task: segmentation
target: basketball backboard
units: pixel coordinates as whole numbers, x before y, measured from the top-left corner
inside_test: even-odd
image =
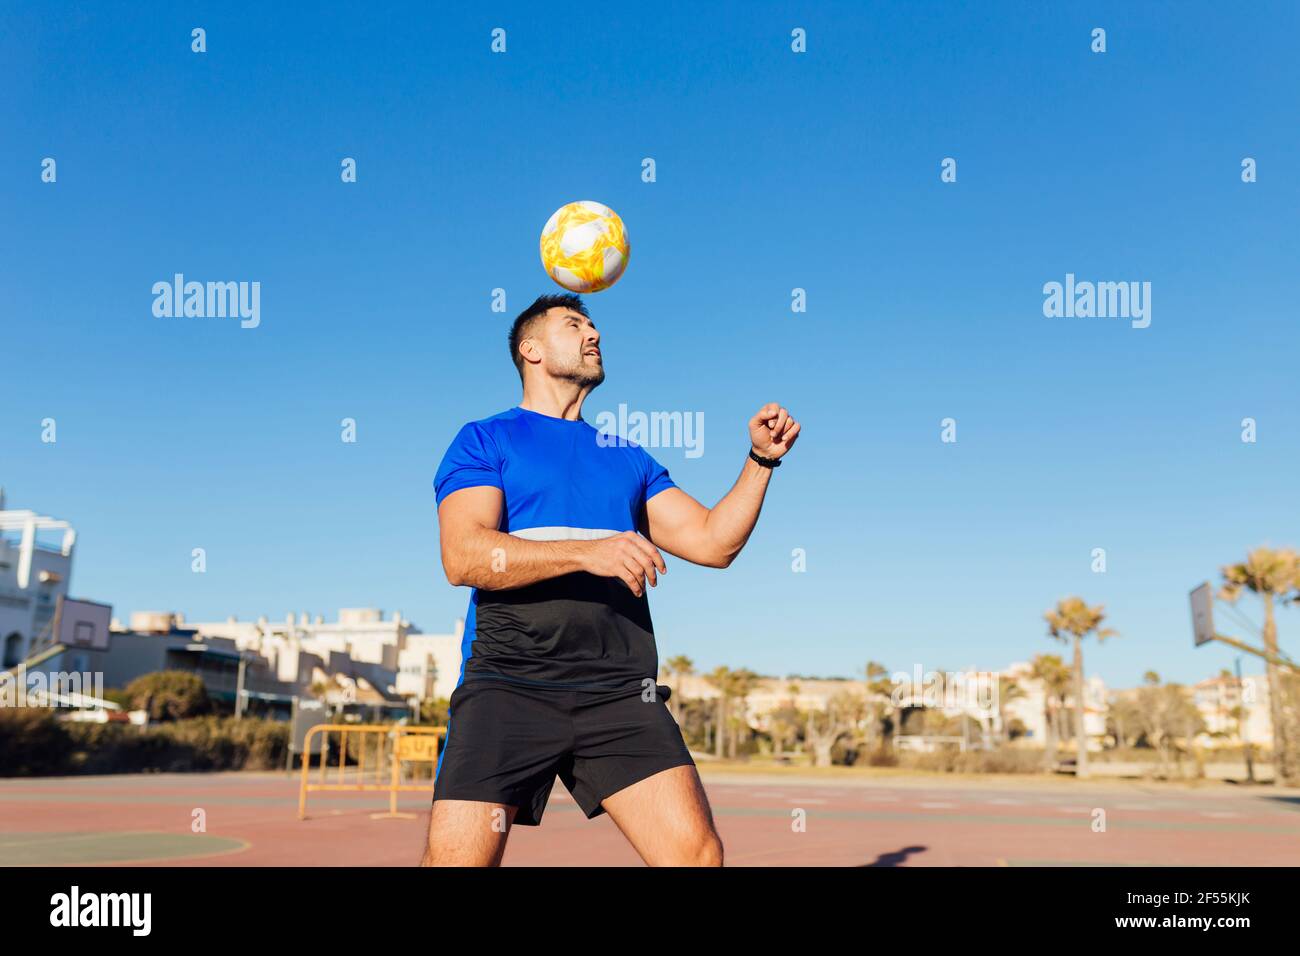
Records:
[[[69,647],[84,647],[105,651],[109,649],[110,627],[112,606],[60,596],[56,612],[55,641]]]
[[[1198,647],[1214,640],[1215,635],[1213,617],[1213,593],[1211,585],[1207,582],[1190,591],[1190,601],[1193,627],[1194,645]]]

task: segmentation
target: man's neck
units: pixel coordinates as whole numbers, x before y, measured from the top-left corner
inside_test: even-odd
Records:
[[[575,421],[581,418],[582,405],[587,393],[584,388],[564,394],[555,393],[547,395],[534,394],[526,390],[518,407],[552,417]]]

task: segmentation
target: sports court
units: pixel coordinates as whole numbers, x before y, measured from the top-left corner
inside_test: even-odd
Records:
[[[953,777],[884,771],[812,773],[795,770],[757,773],[700,767],[730,866],[785,866],[1294,865],[1300,861],[1300,791],[1265,787],[1246,789],[1223,783],[1190,785],[1121,781],[1075,781],[1067,778]],[[0,781],[0,865],[407,866],[418,862],[427,821],[428,793],[402,793],[398,808],[416,815],[409,819],[371,819],[388,807],[383,793],[312,793],[305,822],[297,820],[298,776],[274,772],[13,779]],[[557,781],[540,828],[514,828],[503,865],[643,865],[606,815],[586,820]],[[196,808],[205,812],[206,832],[191,832]],[[1093,830],[1100,809],[1105,813],[1105,832]]]

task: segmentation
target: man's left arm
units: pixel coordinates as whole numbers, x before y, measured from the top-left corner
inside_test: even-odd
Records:
[[[678,487],[671,487],[657,494],[647,502],[648,538],[660,549],[692,563],[719,568],[726,568],[743,548],[757,521],[773,468],[762,465],[747,456],[740,475],[731,489],[711,510]],[[780,459],[790,450],[801,428],[785,408],[776,403],[768,403],[747,423],[753,453],[766,459]]]

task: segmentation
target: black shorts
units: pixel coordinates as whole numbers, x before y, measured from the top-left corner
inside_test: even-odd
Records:
[[[519,808],[513,823],[524,826],[539,825],[557,774],[589,820],[604,812],[602,800],[645,778],[672,767],[694,764],[679,728],[665,704],[671,689],[659,684],[653,701],[644,700],[641,688],[619,691],[559,690],[482,677],[466,678],[452,693],[446,740],[437,764],[433,800],[464,800],[496,803]]]

